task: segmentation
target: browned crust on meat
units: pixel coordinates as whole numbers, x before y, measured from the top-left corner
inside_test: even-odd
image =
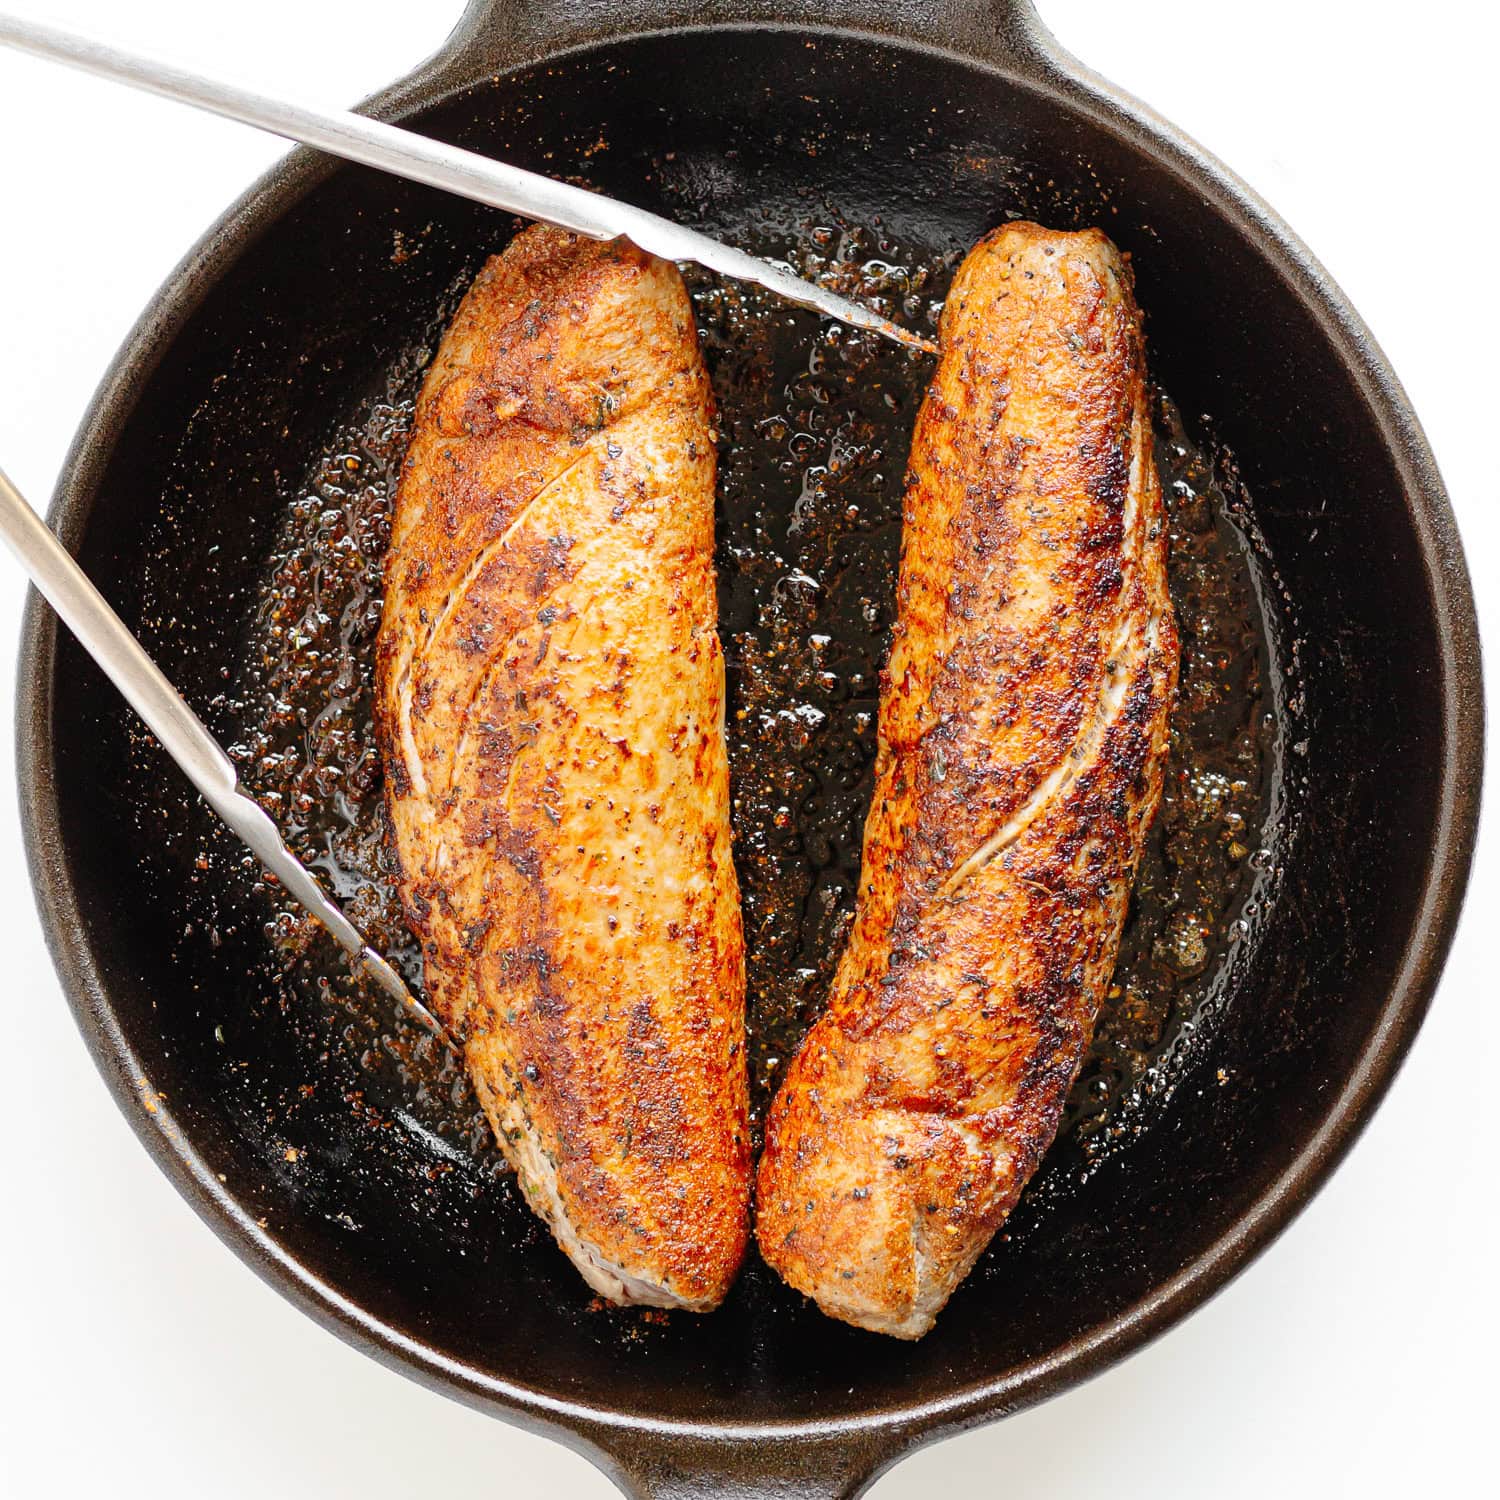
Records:
[[[824,1015],[794,1061],[770,1114],[758,1182],[758,1239],[766,1260],[834,1317],[902,1337],[920,1337],[1011,1209],[1055,1135],[1112,970],[1143,838],[1159,801],[1178,649],[1166,581],[1166,534],[1153,459],[1141,325],[1126,261],[1100,231],[1064,234],[1017,222],[987,235],[961,266],[942,317],[940,365],[917,421],[905,508],[898,623],[882,690],[876,788],[866,828],[858,914]]]
[[[749,1158],[743,1033],[744,955],[728,825],[728,781],[712,548],[715,459],[711,398],[687,295],[675,268],[620,241],[603,245],[536,227],[487,264],[463,302],[426,377],[396,502],[378,665],[377,716],[406,913],[422,946],[430,1004],[464,1043],[468,1067],[527,1196],[593,1286],[614,1298],[706,1309],[723,1298],[747,1243]]]

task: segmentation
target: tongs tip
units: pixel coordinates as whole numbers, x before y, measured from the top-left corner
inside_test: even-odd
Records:
[[[357,959],[358,968],[392,998],[398,1001],[426,1030],[450,1049],[458,1051],[457,1044],[438,1018],[415,997],[388,960],[368,945],[361,949]]]
[[[840,298],[842,305],[826,309],[829,315],[876,333],[907,348],[934,355],[939,352],[937,342],[900,325],[865,306]]]
[[[897,341],[907,346],[927,354],[936,355],[940,351],[936,341],[922,336],[893,323],[889,326],[889,335]]]

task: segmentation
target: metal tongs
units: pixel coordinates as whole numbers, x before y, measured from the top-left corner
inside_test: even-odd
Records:
[[[0,13],[0,44],[46,57],[251,125],[328,153],[596,239],[628,238],[641,249],[669,260],[695,262],[729,277],[757,284],[789,301],[911,347],[934,352],[933,344],[869,309],[796,276],[791,272],[651,213],[359,115],[289,103],[35,22]],[[0,472],[0,534],[16,552],[36,586],[220,817],[292,897],[324,925],[361,973],[368,975],[445,1043],[454,1045],[440,1022],[418,1002],[386,959],[374,951],[287,847],[273,821],[241,786],[231,761],[14,485]]]
[[[780,297],[849,325],[870,330],[908,347],[936,353],[936,345],[866,307],[802,279],[787,270],[650,212],[349,111],[326,111],[277,99],[30,20],[0,14],[0,44],[70,65],[235,120],[340,157],[601,241],[625,236],[642,250],[668,260],[694,262],[731,278],[760,285]]]
[[[370,977],[444,1043],[454,1045],[441,1023],[414,997],[390,963],[373,950],[286,845],[271,818],[240,785],[232,762],[76,563],[5,474],[0,471],[0,536],[14,550],[36,587],[219,816],[298,903],[318,919],[350,957],[354,971]]]

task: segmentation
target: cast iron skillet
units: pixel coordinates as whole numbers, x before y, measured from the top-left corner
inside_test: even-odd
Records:
[[[214,933],[193,861],[195,812],[166,767],[139,752],[128,715],[34,599],[25,625],[20,694],[20,774],[29,858],[54,959],[95,1058],[152,1154],[221,1237],[291,1299],[344,1338],[429,1385],[575,1445],[634,1493],[852,1495],[912,1445],[1038,1401],[1117,1361],[1219,1289],[1290,1220],[1341,1157],[1390,1082],[1427,1006],[1457,915],[1475,833],[1482,730],[1477,624],[1454,522],[1432,457],[1390,369],[1336,288],[1268,209],[1187,141],[1061,54],[1023,0],[475,0],[443,52],[372,105],[373,112],[545,171],[577,170],[590,141],[610,142],[588,165],[598,185],[659,207],[653,160],[675,149],[725,225],[806,191],[964,245],[1009,211],[1060,224],[1100,222],[1135,258],[1155,374],[1188,413],[1211,412],[1239,463],[1287,592],[1283,614],[1300,643],[1301,747],[1286,788],[1298,830],[1279,900],[1234,976],[1235,994],[1203,1070],[1224,1070],[1225,1086],[1182,1086],[1151,1129],[957,1295],[932,1336],[912,1348],[831,1325],[754,1269],[722,1313],[625,1338],[579,1309],[573,1272],[525,1228],[496,1235],[393,1152],[385,1172],[350,1145],[351,1104],[320,1084],[300,1121],[333,1169],[320,1183],[279,1164],[251,1110],[231,1108],[217,1020],[252,1077],[294,1082],[306,1040],[284,1017],[254,1017],[233,976],[259,934]],[[85,419],[54,499],[52,522],[168,671],[209,714],[267,547],[269,497],[434,309],[474,240],[503,241],[496,219],[423,190],[296,153],[232,209],[182,265],[134,332]],[[180,597],[143,612],[141,580],[167,549]],[[392,231],[431,225],[422,254],[392,257]]]

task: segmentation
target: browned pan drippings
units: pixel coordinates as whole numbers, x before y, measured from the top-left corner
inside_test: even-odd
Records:
[[[783,1066],[822,1004],[854,902],[874,755],[878,678],[892,623],[903,480],[912,423],[932,362],[773,303],[763,294],[698,274],[690,277],[720,410],[719,619],[728,665],[733,818],[749,955],[750,1058],[756,1128]],[[1182,678],[1163,808],[1146,850],[1114,983],[1050,1162],[1029,1193],[1040,1202],[1150,1123],[1152,1102],[1170,1090],[1183,1055],[1211,1027],[1218,981],[1275,882],[1276,832],[1271,823],[1278,741],[1267,607],[1269,563],[1254,543],[1228,458],[1193,442],[1173,404],[1160,400],[1157,455],[1172,522],[1171,583],[1182,639]],[[390,877],[379,767],[370,724],[370,687],[390,502],[426,349],[410,351],[381,399],[352,412],[284,501],[284,522],[227,704],[242,727],[235,759],[302,857],[321,872],[357,923],[419,982],[420,970]],[[831,220],[801,225],[793,260],[916,327],[933,329],[953,262]],[[481,1112],[463,1076],[415,1033],[359,1004],[337,1024],[358,1030],[371,1075],[396,1073],[418,1127],[498,1165]],[[295,910],[268,911],[268,931],[298,990],[332,997],[348,987],[322,939]]]

